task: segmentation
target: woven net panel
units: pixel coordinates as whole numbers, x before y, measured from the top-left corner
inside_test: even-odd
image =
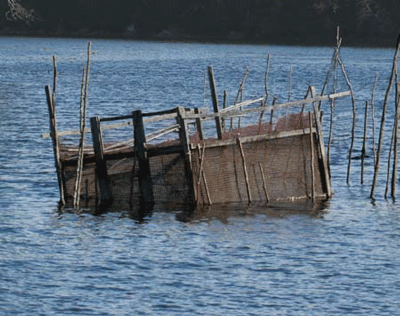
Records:
[[[264,185],[270,200],[279,200],[305,198],[310,197],[312,192],[311,185],[311,155],[310,134],[244,143],[242,145],[247,173],[248,182],[246,182],[242,153],[238,144],[206,148],[204,152],[203,172],[204,176],[200,174],[202,150],[193,150],[193,162],[195,189],[198,195],[198,204],[209,204],[209,198],[212,203],[245,202],[250,200],[248,192],[248,187],[252,201],[266,201],[266,194]],[[323,194],[318,161],[318,152],[314,138],[314,182],[316,194]]]

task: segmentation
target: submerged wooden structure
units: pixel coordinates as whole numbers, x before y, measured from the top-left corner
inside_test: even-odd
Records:
[[[56,166],[60,190],[61,204],[71,205],[77,194],[85,206],[113,207],[117,209],[151,207],[155,204],[171,205],[175,208],[233,202],[282,201],[305,199],[326,199],[332,195],[328,162],[326,157],[320,109],[320,102],[350,95],[349,91],[327,95],[317,95],[313,87],[308,88],[305,99],[283,104],[266,105],[264,98],[244,101],[223,109],[219,108],[212,68],[208,69],[214,109],[210,114],[202,109],[190,109],[179,107],[164,111],[149,113],[137,110],[124,116],[114,117],[92,117],[90,130],[81,129],[80,133],[91,132],[93,145],[82,149],[81,156],[77,147],[63,144],[61,139],[72,132],[57,132],[54,101],[49,87],[46,88],[50,117],[50,135],[53,140]],[[131,126],[132,137],[130,141],[109,143],[103,141],[103,130]],[[162,137],[173,132],[176,138],[166,140]],[[146,134],[146,130],[152,130],[162,125],[161,129]],[[235,120],[239,120],[236,127],[231,123]],[[203,127],[212,124],[212,129]],[[229,130],[226,126],[231,122]]]

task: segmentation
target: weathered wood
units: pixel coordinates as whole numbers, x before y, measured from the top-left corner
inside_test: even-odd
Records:
[[[154,200],[153,185],[150,170],[149,160],[145,146],[146,142],[145,132],[144,128],[142,112],[139,110],[132,112],[133,123],[134,127],[134,139],[136,158],[137,156],[139,170],[138,171],[138,176],[140,191],[140,202],[146,206],[154,204]]]
[[[78,148],[78,157],[76,173],[74,190],[73,197],[73,205],[74,209],[78,209],[80,202],[80,193],[81,189],[80,186],[82,175],[83,166],[84,148],[85,135],[86,113],[85,93],[85,89],[86,81],[85,83],[86,73],[86,69],[83,69],[82,78],[81,90],[80,111],[80,129],[81,133],[80,140]]]
[[[365,103],[365,108],[364,127],[364,132],[362,149],[361,156],[361,184],[365,183],[364,182],[364,164],[366,153],[367,132],[367,127],[368,113],[368,109],[369,103],[367,100]]]
[[[267,188],[265,176],[263,168],[261,163],[259,163],[259,166],[262,178],[263,183],[263,187],[264,193],[266,197],[266,201],[269,202],[270,200]]]
[[[205,189],[207,198],[209,205],[212,205],[212,202],[207,182],[203,167],[204,167],[205,155],[205,151],[206,147],[204,143],[203,145],[203,149],[201,152],[200,144],[197,145],[200,163],[200,167],[199,176],[197,184],[197,190],[196,201],[199,201],[200,187],[201,181],[202,179],[205,187]]]
[[[219,114],[222,114],[227,113],[237,109],[242,108],[245,106],[248,106],[257,103],[261,102],[264,98],[262,98],[264,97],[252,100],[248,100],[232,105],[225,108],[219,111]],[[223,117],[222,115],[220,116]],[[241,109],[240,111],[242,111]]]
[[[240,139],[238,136],[237,141],[237,143],[239,147],[241,155],[243,168],[246,185],[247,192],[248,198],[248,202],[251,203],[252,201],[252,199],[250,187],[248,174],[246,164],[244,152],[242,144]]]
[[[248,76],[249,72],[249,68],[247,67],[246,66],[246,70],[243,78],[239,87],[237,95],[234,103],[236,104],[237,102],[242,101],[243,93],[244,86]],[[240,128],[241,124],[241,117],[239,117],[238,122],[238,128]],[[240,109],[241,111],[241,108]]]
[[[395,105],[396,103],[395,111],[394,128],[393,126],[394,132],[394,157],[392,175],[391,190],[391,194],[392,198],[395,198],[396,185],[397,179],[397,171],[398,149],[398,144],[399,130],[398,132],[399,126],[399,108],[400,98],[399,94],[400,92],[400,88],[397,76],[397,70],[396,73],[396,92]]]
[[[178,107],[177,110],[178,115],[177,120],[178,124],[180,124],[180,139],[183,149],[183,155],[185,163],[185,172],[188,183],[189,191],[189,196],[190,204],[194,205],[196,202],[196,198],[194,188],[194,181],[192,169],[191,153],[190,148],[190,144],[189,133],[187,128],[187,124],[185,120],[185,111],[183,107]]]
[[[227,108],[228,100],[228,93],[225,89],[224,91],[223,102],[223,110]],[[223,131],[225,131],[226,127],[225,119],[223,118],[221,118],[221,122]]]
[[[95,154],[96,168],[96,175],[98,180],[100,191],[100,203],[101,207],[105,207],[111,204],[112,200],[112,195],[110,183],[107,170],[106,161],[104,158],[104,149],[101,130],[100,125],[100,117],[91,117],[91,129],[93,142],[93,146]]]
[[[312,202],[316,201],[315,200],[315,178],[314,159],[314,132],[313,134],[310,130],[310,145],[311,163],[311,194]],[[312,123],[312,115],[310,111],[309,113],[309,118],[310,126]]]
[[[242,145],[244,143],[261,141],[268,140],[283,138],[295,136],[299,136],[310,132],[310,128],[305,128],[303,132],[303,129],[287,131],[278,132],[274,132],[270,134],[266,134],[250,136],[244,136],[240,137]],[[234,145],[237,141],[234,139],[226,139],[222,140],[206,140],[202,141],[207,145],[208,148],[214,147],[227,146]],[[193,144],[191,144],[191,149],[195,149],[196,146]],[[315,128],[312,128],[312,131],[315,132]]]
[[[376,162],[376,149],[375,130],[375,94],[378,78],[378,74],[376,73],[374,86],[373,87],[371,98],[372,117],[372,132],[373,144],[373,148],[374,166]]]
[[[330,181],[329,168],[327,160],[325,148],[324,143],[323,132],[320,120],[321,116],[320,117],[320,112],[318,108],[318,103],[314,101],[313,105],[314,111],[314,118],[316,126],[316,131],[318,136],[318,140],[319,150],[321,155],[321,159],[323,170],[323,177],[327,195],[330,199],[332,193],[331,190],[331,185]],[[313,96],[315,96],[315,88],[313,87],[312,86]]]
[[[394,76],[397,69],[397,61],[400,49],[400,32],[397,39],[396,50],[393,59],[392,71],[390,76],[388,88],[387,88],[383,104],[381,119],[381,125],[379,135],[378,145],[377,152],[373,181],[371,189],[370,198],[373,199],[375,194],[375,190],[379,169],[380,159],[383,140],[384,127],[385,123],[386,113],[388,100],[389,98],[390,92],[392,88]]]
[[[213,69],[210,65],[208,68],[208,74],[211,92],[213,105],[214,113],[218,114],[219,110],[217,93]],[[221,120],[219,116],[215,116],[215,118],[217,134],[218,139],[222,139],[222,127]]]
[[[59,140],[57,129],[56,110],[53,101],[50,86],[46,86],[45,88],[47,100],[49,115],[50,129],[50,133],[53,143],[54,156],[58,182],[59,186],[60,200],[59,202],[61,206],[65,206],[65,181],[60,157]]]
[[[202,124],[202,120],[201,118],[197,118],[196,121],[196,125],[197,131],[199,135],[199,139],[202,140],[204,139],[203,128]],[[193,113],[198,114],[200,113],[198,108],[195,108],[195,112]]]

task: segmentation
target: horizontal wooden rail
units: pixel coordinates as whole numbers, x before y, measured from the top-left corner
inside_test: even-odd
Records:
[[[276,104],[273,106],[263,106],[255,108],[244,110],[239,110],[227,112],[212,113],[204,114],[190,114],[185,117],[185,119],[195,119],[212,120],[217,116],[226,118],[227,117],[242,115],[264,111],[268,111],[297,106],[309,103],[323,101],[352,95],[349,90],[344,92],[327,95],[321,96],[317,96],[313,98],[309,98],[301,100],[285,103],[280,104]]]
[[[305,128],[305,129],[277,132],[272,132],[268,134],[249,136],[239,137],[242,144],[244,143],[253,142],[272,139],[276,139],[302,135],[310,133],[310,128]],[[230,138],[223,140],[203,140],[204,143],[207,148],[225,146],[236,145],[237,138]],[[192,150],[196,149],[197,144],[190,144]],[[316,129],[312,127],[312,132],[316,134]]]
[[[157,121],[167,119],[175,119],[177,116],[175,108],[174,110],[170,110],[157,112],[147,113],[143,113],[143,121],[144,123]],[[104,125],[101,126],[101,130],[109,130],[129,126],[134,123],[130,120],[131,121],[122,122],[114,124]],[[106,118],[101,118],[100,121],[103,122],[118,120],[127,119],[132,119],[132,115],[125,115],[127,116],[122,116]],[[64,136],[79,135],[81,130],[68,130],[66,131],[58,132],[58,137]],[[50,133],[44,133],[40,136],[43,138],[50,138]],[[194,109],[189,109],[191,110],[185,109],[190,114],[194,114]],[[86,128],[84,133],[91,133],[91,128]],[[204,113],[207,109],[204,107],[200,109],[200,113]],[[154,116],[149,117],[150,114]],[[167,113],[165,114],[160,114],[161,113]]]

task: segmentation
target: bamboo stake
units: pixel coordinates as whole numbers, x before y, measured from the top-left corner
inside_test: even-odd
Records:
[[[367,131],[368,110],[368,107],[369,103],[367,100],[365,103],[365,109],[364,128],[364,133],[362,149],[361,156],[361,184],[365,183],[364,182],[364,164],[366,152]]]
[[[218,100],[214,75],[213,69],[211,65],[208,68],[208,73],[210,86],[212,97],[214,113],[218,113],[219,111],[218,104]],[[221,121],[220,117],[216,116],[215,119],[218,139],[222,139],[222,132]]]
[[[203,180],[205,187],[206,194],[208,201],[209,205],[212,205],[212,203],[208,186],[203,167],[204,165],[204,159],[206,146],[207,145],[203,144],[203,148],[201,152],[201,149],[200,144],[197,145],[200,163],[200,167],[199,176],[197,184],[197,201],[199,201],[200,187],[201,180]]]
[[[270,56],[268,53],[267,57],[267,61],[265,75],[264,77],[265,81],[265,104],[267,104],[269,96],[269,92],[268,81],[270,65]]]
[[[399,133],[398,129],[399,121],[399,90],[400,90],[397,73],[397,69],[396,72],[396,100],[395,102],[396,106],[395,111],[394,132],[394,157],[392,174],[391,193],[392,198],[395,198],[396,185],[397,177],[397,171],[398,149],[398,139]]]
[[[329,135],[327,153],[328,164],[329,168],[329,173],[330,171],[330,152],[333,139],[333,124],[335,108],[335,99],[331,99],[330,102],[330,122]],[[337,89],[337,61],[335,58],[334,71],[333,89],[332,93],[336,93]],[[339,44],[340,43],[336,44],[339,45]]]
[[[81,103],[80,110],[81,108],[80,119],[81,117],[80,126],[80,130],[81,134],[79,147],[78,160],[78,164],[76,174],[76,178],[74,194],[74,209],[78,208],[80,203],[80,191],[83,167],[83,163],[85,140],[86,116],[87,110],[88,94],[89,76],[90,64],[91,44],[89,41],[87,51],[87,60],[86,71],[84,68],[83,73],[82,84]]]
[[[373,144],[373,148],[374,166],[376,162],[376,149],[375,130],[375,105],[374,107],[375,99],[375,93],[378,79],[378,75],[376,72],[375,81],[373,88],[371,99],[372,117],[372,128]]]
[[[251,194],[249,181],[247,169],[245,159],[245,157],[242,144],[239,137],[237,139],[237,143],[239,147],[242,159],[242,163],[244,172],[245,179],[247,192],[249,204],[250,203],[252,202],[252,198]]]
[[[53,103],[55,107],[56,99],[57,81],[57,70],[56,57],[54,54],[53,59],[53,95],[52,93]]]
[[[394,74],[397,68],[397,61],[399,53],[400,47],[400,34],[399,34],[396,45],[396,49],[393,60],[393,65],[388,87],[385,95],[382,112],[381,121],[381,126],[380,128],[378,144],[376,161],[374,170],[374,174],[370,197],[372,200],[374,197],[376,184],[377,182],[377,177],[379,169],[379,165],[381,152],[383,140],[384,126],[388,100],[391,89],[393,84]]]

